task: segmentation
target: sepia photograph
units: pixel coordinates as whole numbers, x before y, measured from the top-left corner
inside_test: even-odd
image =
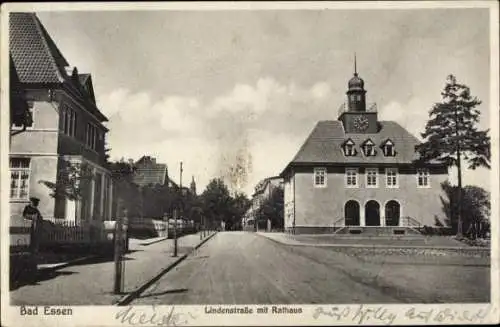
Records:
[[[462,7],[458,2],[418,8],[412,1],[392,7],[383,3],[308,2],[299,4],[211,3],[160,5],[106,4],[2,6],[2,301],[9,310],[9,325],[35,325],[43,319],[74,326],[79,315],[90,325],[180,325],[226,325],[230,320],[242,325],[311,324],[394,324],[401,319],[414,324],[474,324],[498,321],[498,243],[498,35],[498,3],[486,1]],[[90,319],[91,308],[109,312],[110,318]]]

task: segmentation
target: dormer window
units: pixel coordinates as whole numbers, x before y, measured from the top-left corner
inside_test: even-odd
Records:
[[[376,152],[375,151],[375,144],[369,139],[363,144],[363,148],[365,156],[375,156]]]
[[[355,143],[350,139],[348,139],[343,145],[343,149],[345,157],[346,156],[355,156],[356,154],[355,147]]]
[[[394,143],[389,139],[382,144],[382,148],[384,153],[384,156],[388,157],[392,156],[396,156],[395,155]]]

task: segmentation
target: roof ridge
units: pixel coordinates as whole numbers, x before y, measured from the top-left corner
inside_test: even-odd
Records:
[[[49,55],[50,62],[53,66],[60,81],[60,82],[64,82],[65,79],[63,75],[56,59],[52,50],[56,51],[58,56],[64,60],[64,63],[69,64],[55,43],[50,36],[41,22],[38,18],[35,13],[30,13],[35,22],[35,26],[40,35],[43,46],[44,45],[45,49]],[[49,46],[49,42],[51,43]],[[52,49],[51,44],[53,47]]]

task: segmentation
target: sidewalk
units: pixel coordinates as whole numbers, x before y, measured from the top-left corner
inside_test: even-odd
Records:
[[[478,253],[485,254],[490,252],[490,248],[476,247],[468,246],[456,240],[450,238],[434,236],[432,237],[400,237],[402,238],[366,237],[355,236],[349,237],[340,237],[332,235],[293,235],[285,233],[275,233],[257,232],[258,235],[265,237],[271,240],[285,245],[298,246],[326,247],[333,248],[368,249],[405,249],[428,250],[437,250],[457,252]]]
[[[48,269],[41,271],[36,284],[22,286],[10,292],[11,305],[112,305],[126,294],[135,290],[156,276],[167,267],[175,262],[182,256],[189,253],[201,242],[200,233],[183,236],[178,239],[178,257],[172,257],[173,251],[173,240],[169,239],[161,240],[144,245],[144,240],[130,239],[130,252],[125,255],[124,267],[124,294],[118,295],[113,294],[114,276],[114,263],[112,259],[97,258],[91,259],[57,270]],[[208,235],[203,240],[207,239]]]

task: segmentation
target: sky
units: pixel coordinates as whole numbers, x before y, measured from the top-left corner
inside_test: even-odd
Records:
[[[167,164],[171,178],[179,182],[179,161],[183,162],[183,184],[195,179],[200,193],[212,177],[223,177],[231,188],[251,195],[258,180],[279,174],[292,159],[319,120],[336,120],[338,108],[344,102],[347,83],[353,74],[353,57],[356,52],[358,74],[364,79],[368,102],[376,102],[380,120],[395,120],[417,137],[424,129],[430,107],[441,100],[440,94],[448,74],[452,73],[481,100],[481,127],[489,128],[490,83],[489,12],[484,9],[422,9],[418,10],[294,10],[190,11],[42,12],[37,15],[70,64],[77,67],[80,73],[91,73],[98,107],[109,118],[107,139],[112,159],[138,159],[143,155],[150,155]],[[489,170],[464,171],[464,183],[489,188]],[[451,170],[450,181],[455,182],[455,171]],[[234,175],[235,167],[243,168]]]

